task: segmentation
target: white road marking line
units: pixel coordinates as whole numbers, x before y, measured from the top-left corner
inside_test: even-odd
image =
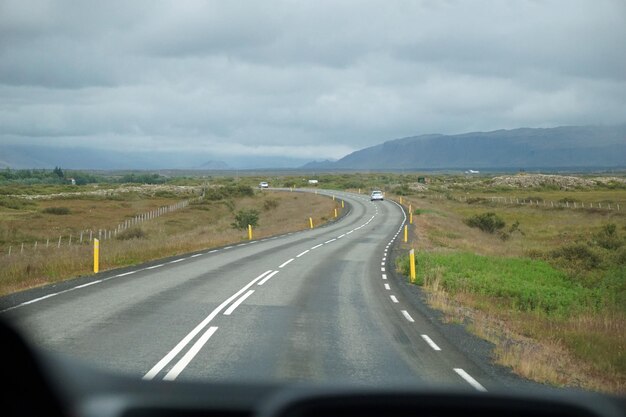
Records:
[[[248,244],[244,243],[243,243],[236,245],[238,247],[245,246]]]
[[[212,326],[204,333],[192,347],[176,364],[166,375],[164,378],[164,380],[174,381],[177,377],[191,361],[216,331],[219,327]]]
[[[102,280],[97,280],[92,282],[80,285],[73,287],[73,289],[78,289],[87,287],[98,283],[102,282]]]
[[[253,291],[255,290],[249,290],[247,293],[242,296],[232,304],[231,305],[223,314],[226,315],[231,315],[234,310],[246,299],[255,292]]]
[[[433,350],[437,351],[441,351],[441,349],[428,335],[422,334],[421,336],[429,345]]]
[[[165,265],[166,264],[157,264],[159,265],[155,265],[148,267],[144,268],[147,270],[149,270],[161,267]]]
[[[354,232],[354,230],[351,230],[347,232],[346,235],[348,235]]]
[[[45,299],[61,294],[59,293],[52,293],[38,298],[21,303],[20,306],[28,305]]]
[[[338,239],[334,238],[329,240],[325,242],[323,243],[326,244],[327,244],[332,242]]]
[[[172,264],[180,262],[186,259],[184,258],[179,258],[181,259],[174,260],[167,263]]]
[[[399,303],[398,299],[394,296],[396,295],[391,295],[390,297],[392,301],[392,302],[397,303]]]
[[[323,244],[319,244],[310,248],[312,249],[310,250],[313,250],[322,246],[323,246]]]
[[[282,268],[287,265],[293,261],[294,261],[294,258],[292,258],[279,265],[279,268]]]
[[[203,255],[202,253],[198,253],[198,254],[191,255],[190,258],[193,258],[198,257]]]
[[[270,279],[280,271],[274,271],[268,275],[257,284],[257,285],[261,286],[262,285]],[[268,272],[270,272],[269,270]]]
[[[297,255],[296,258],[298,258],[304,255],[310,251],[309,249],[306,250]]]
[[[214,253],[219,251],[217,250],[212,250],[207,253]]]
[[[336,238],[339,239],[343,238],[346,234],[343,234],[339,236]]]
[[[381,261],[381,266],[384,266],[385,264],[384,260],[382,263]]]
[[[121,277],[133,274],[137,272],[138,271],[130,271],[128,272],[116,275],[113,277],[111,278],[120,277]]]
[[[401,310],[401,312],[406,319],[413,324],[414,320],[409,313],[405,310]]]
[[[386,261],[386,257],[384,256],[382,259],[383,262]]]
[[[171,350],[152,368],[143,377],[144,380],[151,380],[173,359],[182,351],[185,346],[189,344],[198,333],[205,327],[229,304],[247,290],[258,281],[271,272],[271,270],[265,272],[251,281],[246,285],[218,306],[201,322],[190,332]]]
[[[386,274],[382,274],[382,278],[383,280],[387,280],[387,275]]]
[[[385,272],[386,271],[384,267],[381,267],[381,272]]]
[[[390,288],[389,284],[385,283],[384,286],[386,290],[390,290]]]
[[[225,250],[232,248],[234,247],[232,246],[228,246],[223,248]]]
[[[470,375],[467,372],[460,368],[453,368],[456,373],[458,374],[467,382],[478,391],[486,392],[487,390],[477,381]]]

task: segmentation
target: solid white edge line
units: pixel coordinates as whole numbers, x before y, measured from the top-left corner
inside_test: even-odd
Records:
[[[424,334],[421,335],[421,336],[429,345],[433,350],[437,351],[441,351],[441,349],[428,335]]]
[[[295,258],[292,258],[279,265],[279,268],[282,268],[287,265],[293,261],[294,261]]]
[[[268,275],[257,284],[257,285],[261,286],[262,285],[270,279],[280,271],[273,271],[272,273]]]
[[[391,295],[390,297],[392,301],[392,302],[397,303],[399,303],[398,299],[394,296],[396,295]]]
[[[218,306],[201,322],[190,332],[171,350],[154,366],[144,375],[142,379],[149,380],[153,379],[167,364],[183,350],[185,346],[189,344],[197,334],[201,331],[229,304],[247,290],[258,281],[272,271],[270,269],[254,279]]]
[[[473,387],[477,390],[483,392],[487,392],[487,390],[477,381],[470,375],[467,372],[460,368],[453,368],[456,373],[460,376]]]
[[[308,249],[304,251],[297,255],[296,258],[298,258],[304,255],[310,251],[310,249]]]
[[[98,283],[102,282],[102,280],[97,280],[92,282],[80,285],[73,287],[74,289],[78,289],[87,287]]]
[[[180,374],[196,355],[216,331],[219,327],[212,326],[205,332],[191,348],[176,364],[166,375],[163,379],[165,380],[172,381],[176,379],[179,374]]]
[[[406,310],[401,310],[401,312],[406,319],[413,324],[414,320]]]
[[[255,290],[249,290],[247,293],[242,296],[232,304],[231,305],[223,314],[226,315],[231,315],[234,310],[246,299],[255,292],[253,291]]]
[[[41,297],[24,302],[19,305],[21,306],[28,305],[45,299],[50,298],[54,296],[61,294],[59,293],[53,293]]]
[[[113,277],[121,277],[133,274],[139,271],[131,271],[129,272],[128,272],[116,275]]]

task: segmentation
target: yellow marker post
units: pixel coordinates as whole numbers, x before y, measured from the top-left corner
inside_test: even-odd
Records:
[[[358,194],[361,194],[361,188],[358,189]]]
[[[313,229],[313,221],[311,217],[309,217],[309,220],[310,228]]]
[[[98,239],[94,239],[94,262],[93,267],[94,273],[98,273],[99,271],[99,241]]]
[[[416,279],[416,275],[415,256],[414,249],[410,249],[410,281],[411,283],[415,283]]]
[[[333,197],[333,201],[335,201],[335,195],[331,196]]]
[[[401,201],[399,201],[401,205],[403,202],[402,196],[400,196],[399,200]]]
[[[252,226],[250,225],[248,225],[248,239],[251,240],[252,240]]]
[[[344,200],[342,200],[341,203],[341,207],[344,208],[345,207],[344,204]]]
[[[335,208],[334,211],[334,216],[336,219],[338,215],[337,211],[337,208]]]
[[[408,225],[405,225],[404,230],[404,241],[405,243],[408,242]]]
[[[409,204],[409,212],[412,212],[412,206],[413,205]]]
[[[412,224],[413,224],[413,214],[412,210],[409,214],[409,223]]]

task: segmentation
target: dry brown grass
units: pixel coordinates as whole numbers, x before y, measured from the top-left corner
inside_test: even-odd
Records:
[[[259,226],[253,230],[254,239],[309,228],[308,218],[312,216],[316,227],[331,219],[337,203],[323,196],[305,193],[285,193],[268,191],[256,196],[237,199],[232,204],[224,202],[207,202],[165,215],[139,225],[147,238],[123,240],[113,239],[101,241],[101,270],[136,264],[150,260],[233,243],[247,239],[247,232],[234,230],[231,226],[235,211],[244,208],[254,208],[260,211]],[[77,276],[90,274],[92,267],[92,247],[86,243],[82,245],[44,248],[40,246],[36,251],[31,247],[22,255],[15,253],[10,256],[0,256],[0,294],[5,294]],[[155,208],[172,202],[158,199],[154,201],[137,201],[129,207],[119,202],[105,201],[93,208],[92,203],[79,200],[64,200],[71,209],[71,216],[53,216],[60,221],[53,227],[68,228],[75,224],[84,226],[98,217],[108,227],[122,221],[127,216]],[[27,221],[28,214],[24,214],[20,224],[26,229],[25,233],[38,233],[37,225],[48,224],[49,219],[39,219],[35,210],[33,223]],[[263,210],[265,200],[275,200],[276,206],[270,210]],[[92,208],[92,212],[84,208]]]

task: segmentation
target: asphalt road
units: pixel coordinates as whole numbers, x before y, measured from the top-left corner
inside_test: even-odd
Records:
[[[490,370],[490,365],[467,355],[459,339],[450,337],[425,314],[391,276],[393,267],[390,254],[406,220],[404,211],[394,201],[370,202],[368,196],[336,192],[336,196],[348,202],[348,214],[338,221],[316,229],[206,251],[98,275],[16,295],[3,300],[3,313],[11,316],[20,327],[24,327],[33,340],[49,349],[85,359],[102,367],[148,379],[281,380],[285,379],[379,384],[411,384],[464,387],[481,390],[501,387],[502,382]]]

